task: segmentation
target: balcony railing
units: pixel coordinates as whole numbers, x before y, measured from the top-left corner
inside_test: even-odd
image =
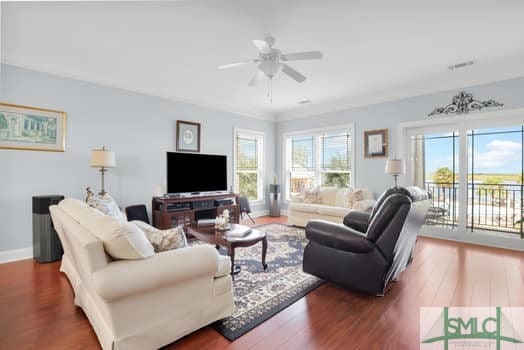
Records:
[[[467,210],[467,227],[471,229],[479,229],[513,233],[523,235],[524,217],[523,198],[524,186],[519,184],[496,184],[468,183]],[[432,200],[431,207],[426,218],[426,224],[453,227],[458,225],[459,217],[458,191],[459,187],[458,183],[442,183],[426,182],[426,189],[432,193]]]
[[[426,182],[426,188],[431,194],[431,205],[426,218],[426,225],[432,225],[448,226],[452,227],[457,226],[458,222],[458,183],[442,183]]]

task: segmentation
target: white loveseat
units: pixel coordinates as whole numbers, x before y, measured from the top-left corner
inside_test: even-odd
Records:
[[[314,219],[326,220],[336,223],[342,223],[345,216],[352,210],[369,211],[375,203],[375,199],[373,193],[365,189],[338,188],[332,187],[317,187],[317,188],[307,191],[295,196],[293,196],[288,208],[288,223],[300,227],[305,227],[308,221]]]
[[[217,320],[231,315],[233,311],[232,281],[229,274],[231,263],[229,257],[219,256],[214,247],[207,245],[189,247],[157,253],[147,259],[133,260],[114,260],[105,252],[103,242],[81,222],[86,221],[81,216],[89,210],[74,208],[85,204],[79,201],[66,201],[50,207],[53,222],[63,245],[64,253],[60,270],[68,277],[75,294],[75,304],[81,307],[87,316],[96,334],[103,349],[156,349],[172,342],[191,332]]]

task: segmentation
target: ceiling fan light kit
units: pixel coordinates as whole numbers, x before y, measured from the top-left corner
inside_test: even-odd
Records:
[[[305,76],[284,62],[299,60],[321,59],[323,54],[319,51],[311,51],[283,54],[278,49],[274,48],[275,38],[268,34],[263,40],[253,40],[253,44],[257,49],[259,53],[259,58],[220,66],[219,69],[226,69],[255,63],[257,66],[257,70],[255,74],[248,83],[249,87],[256,86],[265,76],[270,80],[268,97],[272,98],[272,91],[271,81],[274,76],[281,71],[286,75],[297,82],[301,83],[306,80]]]

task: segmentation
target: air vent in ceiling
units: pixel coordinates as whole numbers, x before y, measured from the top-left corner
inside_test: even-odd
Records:
[[[458,63],[451,65],[448,66],[448,70],[452,70],[464,68],[468,66],[470,66],[475,64],[478,62],[475,60],[469,60],[471,61],[467,61]]]
[[[307,104],[311,102],[311,100],[304,100],[297,102],[297,104]]]

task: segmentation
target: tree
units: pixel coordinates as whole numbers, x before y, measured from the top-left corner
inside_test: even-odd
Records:
[[[292,162],[293,162],[292,167],[295,167],[300,166],[304,168],[306,168],[310,167],[309,161],[308,152],[305,147],[296,145],[298,146],[293,147]]]
[[[342,173],[332,173],[328,172],[324,173],[322,181],[324,186],[329,186],[340,187],[344,188],[349,186],[349,176],[347,163],[344,158],[339,155],[334,155],[336,156],[331,157],[329,166],[325,167],[331,170],[340,171],[346,171]]]
[[[258,199],[258,174],[255,170],[255,172],[238,172],[237,176],[238,176],[239,191],[241,195],[245,196],[251,200],[255,200]],[[257,169],[257,162],[255,157],[249,156],[240,151],[238,157],[238,163],[237,168],[244,170],[251,170]]]
[[[499,177],[487,177],[482,184],[478,188],[477,192],[480,197],[485,196],[490,198],[492,203],[496,201],[500,201],[504,202],[507,196],[507,192],[502,184],[502,179]]]
[[[8,127],[7,121],[4,114],[2,114],[4,113],[0,114],[0,129],[7,129]]]
[[[447,167],[443,167],[436,170],[432,177],[434,183],[436,183],[438,187],[453,187],[454,178],[454,174],[452,170]]]
[[[251,200],[255,200],[258,199],[258,180],[257,182],[258,174],[256,173],[239,173],[238,175],[239,187],[239,191],[242,196],[245,196]]]

